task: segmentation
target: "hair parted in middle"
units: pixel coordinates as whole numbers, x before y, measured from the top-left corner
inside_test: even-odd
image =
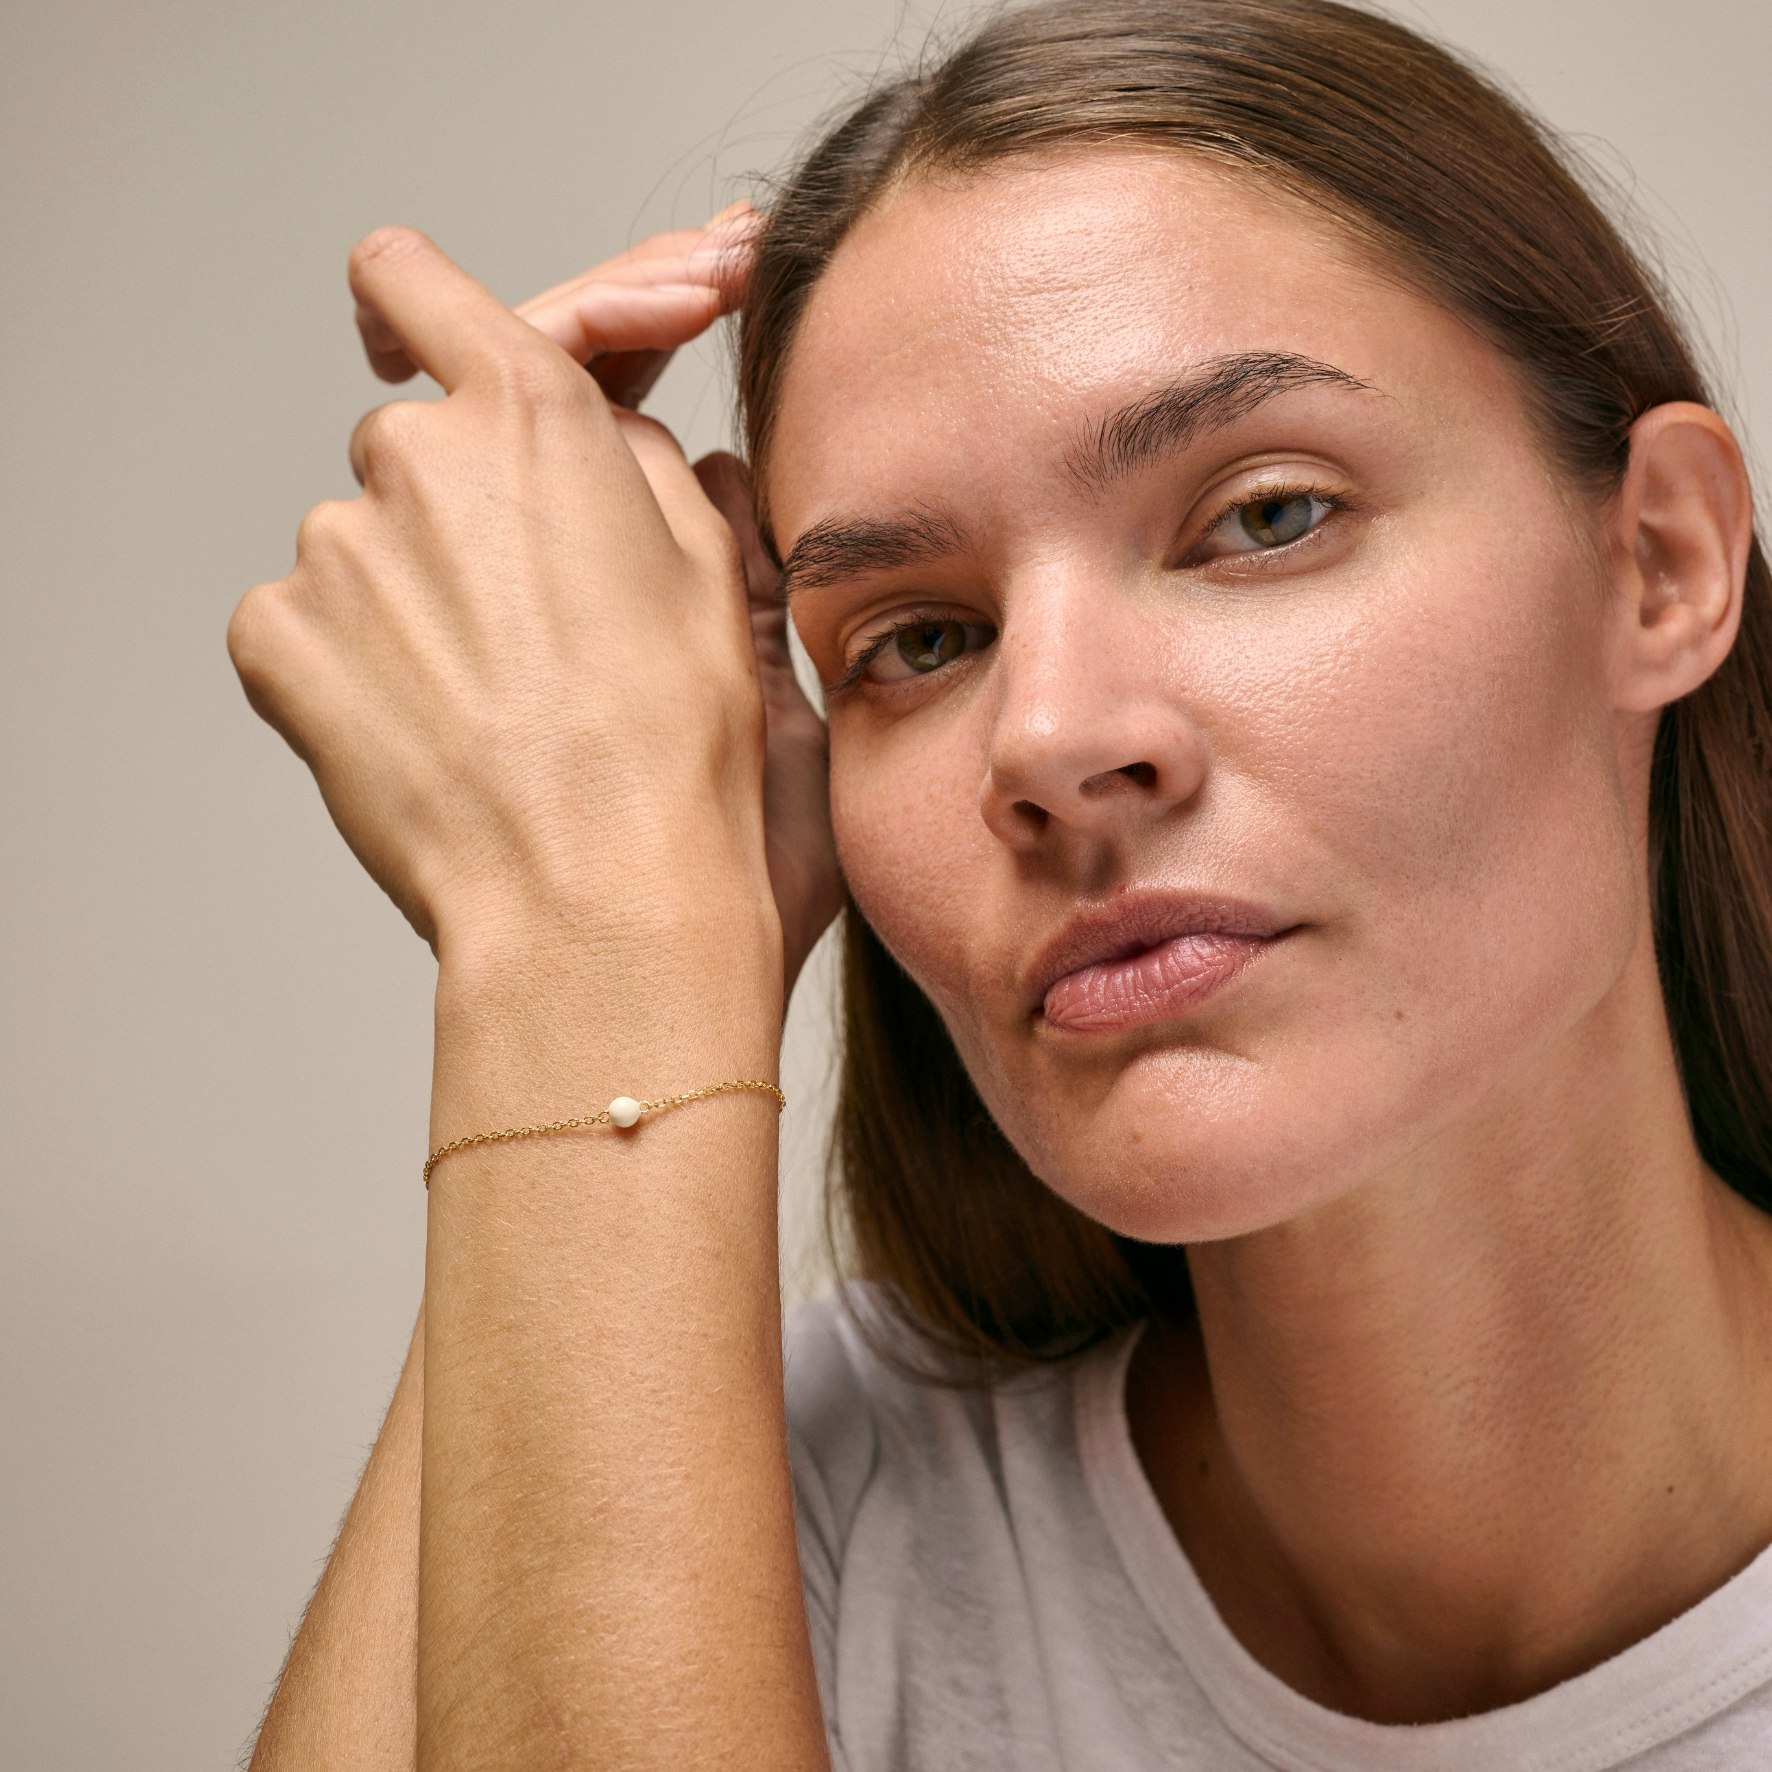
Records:
[[[924,173],[961,174],[1005,160],[1145,143],[1230,167],[1321,212],[1401,279],[1470,324],[1513,364],[1551,461],[1596,504],[1618,486],[1634,420],[1663,401],[1711,402],[1668,298],[1541,124],[1453,53],[1387,18],[1330,0],[1047,0],[996,14],[940,61],[876,90],[825,133],[773,196],[739,322],[739,398],[764,542],[780,564],[768,506],[768,465],[786,366],[811,291],[847,233],[872,206]],[[827,1237],[842,1273],[872,1282],[894,1325],[912,1332],[872,1336],[884,1356],[935,1381],[967,1382],[1079,1352],[1139,1317],[1191,1310],[1184,1251],[1116,1236],[1048,1190],[1008,1142],[974,1090],[939,1014],[851,903],[842,916],[843,1059],[827,1197]],[[1755,541],[1737,644],[1712,677],[1661,715],[1650,790],[1651,888],[1663,991],[1701,1156],[1739,1191],[1772,1209],[1772,710],[1772,576]]]

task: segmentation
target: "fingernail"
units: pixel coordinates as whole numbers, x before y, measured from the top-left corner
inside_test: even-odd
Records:
[[[704,230],[716,227],[748,211],[754,211],[754,206],[746,199],[740,199],[724,208],[703,224]]]
[[[703,237],[695,250],[714,248],[726,248],[751,240],[761,232],[767,218],[763,212],[745,203],[714,218],[703,228]]]
[[[710,267],[736,264],[744,261],[755,244],[755,238],[760,229],[755,226],[741,226],[736,221],[720,225],[720,229],[703,238],[684,258],[685,269],[700,271]]]

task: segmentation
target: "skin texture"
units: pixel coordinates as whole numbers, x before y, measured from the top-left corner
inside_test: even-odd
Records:
[[[1430,1720],[1521,1698],[1610,1655],[1708,1592],[1772,1539],[1768,1225],[1699,1162],[1685,1117],[1655,975],[1646,886],[1647,772],[1659,709],[1710,676],[1735,638],[1752,509],[1735,440],[1704,408],[1663,406],[1638,422],[1627,483],[1603,505],[1579,493],[1549,459],[1505,359],[1304,206],[1201,160],[1134,148],[1050,156],[900,185],[856,225],[813,294],[790,360],[765,484],[774,538],[786,559],[814,525],[916,519],[948,539],[916,564],[802,574],[791,604],[799,634],[827,686],[893,621],[965,624],[951,661],[918,673],[886,651],[871,678],[828,696],[834,829],[845,874],[864,914],[938,1008],[986,1104],[1040,1178],[1115,1231],[1190,1246],[1201,1327],[1148,1337],[1128,1388],[1134,1436],[1152,1483],[1226,1620],[1258,1658],[1311,1697],[1380,1721]],[[1037,949],[1080,908],[1153,884],[1237,894],[1306,926],[1189,1014],[1108,1034],[1053,1029],[1019,985]],[[1255,351],[1297,353],[1364,384],[1298,386],[1106,483],[1073,465],[1103,416],[1198,367]],[[1215,517],[1278,488],[1345,502],[1304,538],[1261,559]]]
[[[349,266],[366,345],[384,374],[424,370],[446,397],[379,408],[351,438],[363,496],[309,511],[289,576],[251,589],[231,617],[227,644],[250,701],[310,767],[341,835],[438,956],[430,1143],[728,1079],[774,1076],[784,1000],[819,896],[834,899],[819,730],[777,680],[786,667],[781,611],[761,597],[730,463],[689,464],[663,429],[620,405],[666,352],[722,311],[734,287],[692,247],[668,246],[543,300],[539,321],[506,309],[421,234],[386,228],[360,242]],[[253,1755],[262,1767],[369,1766],[825,1767],[827,1762],[794,1544],[781,1374],[776,1104],[744,1090],[612,1128],[454,1150],[429,1178],[424,1302],[402,1383]]]
[[[743,288],[728,236],[658,238],[507,313],[418,235],[374,235],[352,261],[365,347],[390,381],[424,368],[453,390],[437,407],[370,414],[350,443],[365,499],[311,515],[291,578],[248,593],[228,637],[249,696],[311,766],[348,841],[440,957],[432,1138],[587,1106],[585,1091],[769,1073],[784,993],[837,898],[833,838],[862,907],[939,1006],[991,1108],[1047,1183],[1114,1228],[1189,1242],[1201,1323],[1152,1330],[1127,1382],[1132,1434],[1153,1488],[1231,1630],[1298,1691],[1377,1721],[1451,1716],[1535,1692],[1632,1642],[1729,1577],[1772,1536],[1767,1227],[1693,1151],[1655,983],[1643,874],[1644,796],[1657,711],[1713,673],[1735,636],[1750,514],[1740,455],[1721,420],[1694,406],[1645,414],[1618,497],[1590,507],[1546,463],[1503,361],[1306,211],[1196,162],[1096,150],[895,192],[841,247],[798,339],[764,491],[784,550],[816,522],[950,507],[971,540],[944,562],[805,590],[793,614],[827,683],[884,617],[956,619],[979,649],[905,691],[832,696],[829,738],[797,690],[737,463],[686,464],[659,428],[618,410]],[[254,1767],[823,1765],[782,1455],[772,1111],[734,1094],[615,1140],[538,1139],[456,1153],[433,1179],[424,1301],[400,1388],[266,1718]],[[1042,1030],[1016,983],[1038,942],[1130,883],[1235,890],[1309,926],[1184,1020],[1105,1037]],[[1253,350],[1301,352],[1365,384],[1299,388],[1110,484],[1078,477],[1069,460],[1107,410],[1205,362]],[[1345,501],[1316,536],[1264,563],[1230,559],[1216,514],[1280,481]]]

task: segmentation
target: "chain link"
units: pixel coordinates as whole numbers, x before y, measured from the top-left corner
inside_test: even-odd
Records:
[[[536,1125],[516,1127],[459,1138],[436,1149],[427,1158],[423,1172],[424,1183],[428,1190],[432,1169],[444,1156],[469,1147],[612,1123],[610,1108],[606,1108],[595,1114]],[[776,1096],[779,1112],[787,1107],[785,1096],[777,1085],[763,1080],[737,1079],[654,1100],[643,1100],[636,1103],[642,1117],[647,1114],[726,1092],[744,1090],[764,1091]]]

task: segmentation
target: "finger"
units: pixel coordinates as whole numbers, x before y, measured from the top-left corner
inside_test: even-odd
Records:
[[[377,230],[360,241],[350,255],[349,279],[358,303],[384,324],[410,360],[451,393],[470,378],[486,374],[492,367],[537,350],[536,332],[417,230],[391,226]]]
[[[719,511],[713,506],[675,437],[666,427],[651,418],[619,408],[612,408],[624,440],[634,455],[679,546],[688,553],[705,558],[729,548],[730,538]]]
[[[765,549],[756,521],[748,469],[735,455],[722,451],[709,454],[695,463],[694,474],[709,500],[728,524],[739,544],[748,594],[753,603],[780,608],[779,583],[780,575]]]
[[[760,214],[743,201],[722,212],[692,238],[699,242],[687,259],[658,252],[642,263],[612,264],[591,277],[577,280],[517,310],[584,362],[612,402],[636,410],[664,372],[677,346],[743,300]],[[639,309],[634,327],[654,331],[673,314],[688,322],[682,333],[667,334],[671,342],[652,348],[619,348],[624,314],[612,280],[635,278],[656,288],[666,287],[661,278],[689,276],[699,267],[719,296],[717,304],[699,311],[693,303]]]
[[[408,355],[393,330],[381,316],[358,302],[355,313],[355,322],[372,370],[380,379],[391,382],[404,382],[417,373],[417,366]]]
[[[723,284],[746,268],[767,220],[759,211],[747,210],[743,215],[711,221],[705,228],[654,237],[627,252],[584,271],[528,300],[518,311],[527,312],[570,300],[586,286],[604,283],[647,284],[686,282]]]
[[[675,281],[669,267],[684,262],[716,236],[737,240],[754,236],[763,218],[749,203],[739,203],[719,213],[702,226],[653,235],[605,261],[530,298],[518,311],[548,304],[567,296],[584,284],[594,281]]]
[[[515,311],[585,363],[601,349],[615,350],[653,344],[648,338],[627,347],[617,342],[622,336],[649,329],[643,296],[609,295],[610,285],[639,289],[664,286],[721,289],[727,309],[741,300],[749,269],[749,251],[764,217],[745,201],[720,212],[703,227],[654,235],[612,259],[534,296]],[[385,381],[406,380],[416,369],[392,328],[378,314],[360,305],[356,320],[373,370]],[[659,311],[661,348],[672,348],[709,324],[705,303],[667,294]],[[605,327],[611,336],[606,347],[596,342]]]
[[[670,350],[606,352],[593,358],[587,367],[612,404],[636,410],[655,384],[675,353]]]
[[[605,355],[662,352],[666,358],[678,345],[700,334],[727,309],[724,295],[707,284],[607,284],[584,288],[544,309],[528,304],[517,313],[582,364],[595,365]],[[378,314],[360,306],[356,320],[370,364],[380,378],[394,383],[410,378],[416,367],[393,328]],[[618,396],[599,367],[594,371],[613,399]],[[651,379],[664,367],[660,360]]]
[[[601,351],[675,347],[696,335],[744,300],[754,254],[751,235],[713,237],[687,255],[660,258],[619,272],[600,269],[520,306],[517,312],[580,361],[588,363]]]
[[[548,303],[586,282],[597,280],[673,280],[667,275],[661,275],[657,267],[689,258],[697,249],[717,240],[755,240],[766,217],[743,199],[718,212],[700,227],[675,230],[652,235],[609,259],[533,297],[524,307]]]
[[[600,284],[586,287],[570,300],[522,314],[523,318],[580,363],[588,364],[607,351],[672,350],[702,333],[728,309],[727,298],[719,288],[705,283],[644,285]]]
[[[765,667],[765,685],[777,684],[788,691],[791,700],[804,699],[795,670],[789,639],[787,606],[781,594],[781,574],[764,544],[755,515],[755,503],[747,466],[738,458],[726,452],[714,452],[694,464],[696,476],[714,507],[718,510],[738,542],[745,581],[753,641],[760,666]]]

